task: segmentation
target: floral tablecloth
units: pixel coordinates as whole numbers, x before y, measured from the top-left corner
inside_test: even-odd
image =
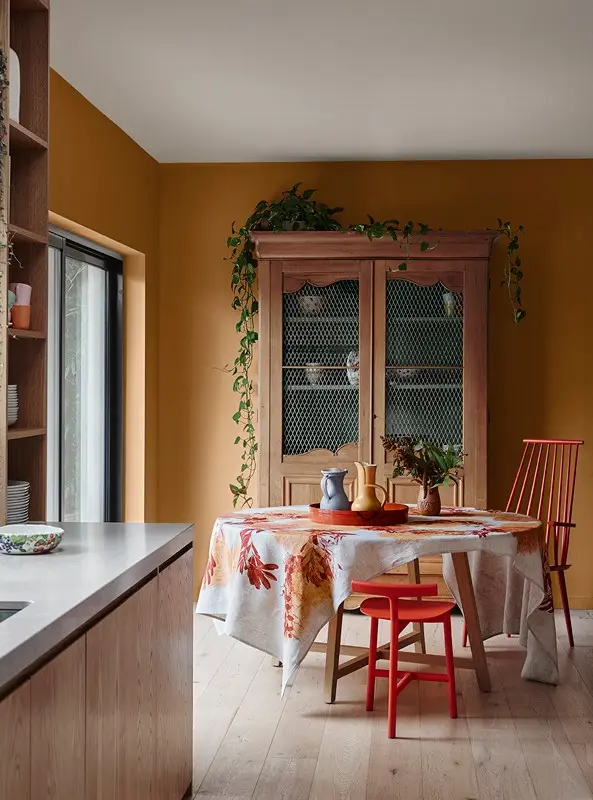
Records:
[[[556,684],[558,676],[555,630],[549,568],[542,554],[542,533],[539,521],[511,513],[444,508],[440,517],[414,517],[412,508],[408,524],[389,527],[329,527],[311,522],[305,506],[260,509],[234,513],[216,520],[211,539],[209,557],[196,612],[216,618],[219,631],[278,658],[283,664],[283,688],[308,652],[318,633],[350,594],[352,580],[368,580],[421,556],[459,552],[476,553],[470,557],[477,603],[484,638],[505,630],[519,633],[527,651],[522,677]],[[445,558],[444,576],[458,600],[454,571]],[[517,577],[523,589],[517,592]],[[507,597],[507,586],[513,588]],[[516,578],[507,580],[511,572]]]

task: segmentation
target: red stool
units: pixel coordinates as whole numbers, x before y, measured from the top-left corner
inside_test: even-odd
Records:
[[[437,584],[381,584],[369,582],[352,581],[352,592],[378,596],[363,600],[360,611],[371,618],[371,625],[366,710],[373,711],[374,701],[375,677],[389,677],[388,720],[388,738],[395,738],[397,695],[413,680],[445,682],[449,684],[449,707],[451,719],[457,718],[457,710],[450,611],[455,607],[454,602],[410,600],[401,598],[437,596],[438,590]],[[398,671],[398,639],[401,632],[409,623],[443,623],[447,673],[406,672]],[[390,620],[390,649],[389,670],[376,669],[379,619]]]

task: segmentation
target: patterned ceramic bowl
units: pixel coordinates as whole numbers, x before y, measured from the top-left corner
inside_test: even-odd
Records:
[[[297,302],[302,313],[309,316],[319,316],[323,311],[325,304],[325,297],[318,295],[300,295]]]
[[[316,363],[310,363],[306,365],[305,372],[307,380],[310,385],[316,385],[320,383],[323,375],[323,371],[320,364]]]
[[[23,555],[48,553],[52,551],[60,544],[63,534],[63,529],[44,525],[8,525],[0,528],[0,554],[13,555]]]
[[[351,386],[355,387],[359,387],[359,380],[360,376],[359,371],[359,356],[357,351],[351,351],[347,357],[347,378]]]

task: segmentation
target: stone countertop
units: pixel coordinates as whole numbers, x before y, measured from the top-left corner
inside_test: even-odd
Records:
[[[0,624],[0,697],[14,683],[34,670],[37,663],[69,637],[87,626],[111,604],[192,543],[194,527],[186,524],[56,523],[65,530],[60,547],[50,554],[19,556],[0,555],[0,605],[7,608],[12,602],[30,602],[28,606]]]

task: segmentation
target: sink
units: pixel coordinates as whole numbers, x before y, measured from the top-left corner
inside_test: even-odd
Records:
[[[29,602],[24,602],[12,601],[4,602],[0,601],[0,623],[8,619],[31,604]]]

